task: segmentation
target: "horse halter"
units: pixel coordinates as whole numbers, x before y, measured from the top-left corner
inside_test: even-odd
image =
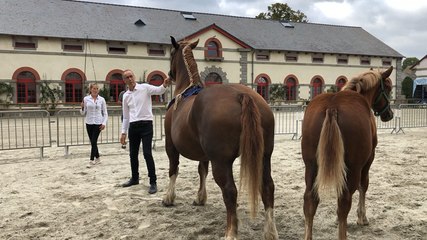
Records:
[[[373,104],[372,107],[374,110],[374,114],[375,116],[379,116],[385,112],[386,111],[390,109],[390,100],[388,95],[386,94],[384,85],[384,81],[381,77],[380,82],[381,89],[380,87],[380,92],[376,98],[376,99]],[[379,103],[382,99],[385,99],[387,104],[380,110],[376,110],[374,109],[375,105]]]

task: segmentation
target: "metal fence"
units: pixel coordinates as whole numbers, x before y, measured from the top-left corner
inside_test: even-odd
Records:
[[[0,146],[0,150],[22,149],[33,148],[40,148],[40,157],[43,158],[43,148],[51,146],[52,139],[51,138],[50,115],[48,111],[42,110],[34,110],[30,111],[0,111],[0,135],[1,139]]]
[[[398,127],[397,125],[400,121],[400,110],[398,105],[392,105],[390,106],[393,111],[394,115],[394,118],[391,120],[387,122],[382,122],[380,116],[375,117],[377,129],[382,129],[391,130],[391,134],[392,133],[396,132]]]
[[[87,135],[84,120],[78,109],[71,109],[69,110],[62,110],[57,113],[55,117],[50,117],[50,113],[44,110],[22,111],[0,111],[0,150],[26,149],[29,148],[40,148],[40,156],[43,157],[43,148],[52,146],[55,142],[58,147],[64,147],[67,156],[70,146],[90,145]],[[393,120],[385,123],[380,120],[380,117],[376,117],[377,128],[382,129],[391,130],[391,133],[404,133],[404,128],[412,128],[427,127],[427,104],[402,104],[392,106],[395,116]],[[292,135],[292,139],[298,139],[300,136],[305,106],[301,105],[289,105],[285,106],[271,106],[275,120],[275,134],[288,134]],[[109,114],[108,123],[105,130],[101,132],[98,143],[101,144],[118,144],[121,134],[121,116],[122,112],[120,107],[109,107],[108,112]],[[164,107],[155,107],[153,110],[154,119],[153,124],[154,135],[153,140],[153,148],[160,141],[164,140],[164,117],[166,111]]]
[[[413,128],[426,127],[427,125],[427,104],[400,104],[399,107],[400,115],[399,122],[396,126],[396,133],[400,132],[400,131],[404,132],[403,129],[406,128]]]
[[[285,106],[271,106],[275,120],[275,134],[281,135],[282,134],[291,134],[293,139],[297,139],[300,131],[302,118],[303,118],[303,112],[304,110],[302,105],[289,105]]]
[[[88,145],[90,144],[85,127],[85,118],[80,114],[80,110],[61,110],[56,115],[56,131],[57,147],[65,147],[65,154],[68,155],[69,147],[73,146]],[[98,140],[98,144],[116,144],[120,142],[122,121],[121,119],[122,111],[120,107],[110,107],[108,110],[108,122],[105,129],[101,133]],[[153,122],[153,147],[155,147],[156,141],[163,140],[163,134],[164,108],[153,108],[153,113],[154,117]]]

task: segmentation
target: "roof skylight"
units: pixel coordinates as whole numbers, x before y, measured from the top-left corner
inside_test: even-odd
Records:
[[[281,24],[286,28],[294,28],[294,26],[289,23],[290,22],[284,21],[280,21]]]
[[[196,20],[196,19],[193,15],[193,13],[189,12],[181,12],[182,16],[187,20]]]

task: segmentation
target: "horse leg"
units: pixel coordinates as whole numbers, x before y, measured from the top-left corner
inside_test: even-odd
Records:
[[[278,233],[276,227],[274,215],[274,192],[275,188],[273,180],[271,177],[271,153],[268,157],[264,157],[263,179],[262,192],[261,194],[263,203],[264,204],[265,214],[264,237],[265,240],[278,240]]]
[[[169,178],[170,180],[166,194],[164,197],[162,202],[164,206],[170,206],[174,205],[174,201],[176,196],[175,191],[176,180],[178,175],[179,169],[179,154],[178,152],[173,146],[166,144],[166,149],[169,160]]]
[[[217,184],[221,189],[227,213],[227,224],[225,236],[225,240],[233,240],[237,239],[238,235],[238,221],[236,209],[237,209],[237,189],[235,185],[232,170],[232,161],[224,163],[222,162],[218,163],[212,160],[212,172],[214,179]]]
[[[370,161],[363,169],[361,175],[361,179],[358,191],[359,191],[359,200],[357,212],[358,217],[357,224],[360,225],[366,225],[370,224],[366,216],[366,210],[365,205],[366,193],[368,189],[369,183],[369,172],[370,166],[374,158],[374,152],[372,157]]]
[[[357,173],[351,173],[353,171],[349,170],[348,173],[351,172],[347,176],[347,189],[343,191],[342,195],[338,197],[338,207],[337,211],[338,223],[338,239],[342,240],[347,239],[347,220],[348,214],[351,208],[352,202],[352,196],[355,191],[359,185],[360,181],[360,171],[354,171]]]
[[[347,220],[348,214],[351,208],[352,199],[352,195],[349,191],[345,190],[339,198],[338,201],[338,208],[337,212],[338,218],[338,239],[343,240],[347,239]]]
[[[315,189],[313,189],[314,183],[316,176],[316,170],[312,167],[306,166],[305,174],[306,190],[305,188],[304,199],[304,207],[303,207],[305,218],[305,240],[311,240],[312,238],[312,232],[314,215],[315,215],[319,202],[319,197],[318,199],[317,193]]]
[[[200,206],[204,206],[206,202],[207,198],[206,183],[206,179],[208,172],[209,161],[200,161],[199,163],[198,170],[200,181],[199,189],[198,192],[196,200],[193,203],[193,205]]]

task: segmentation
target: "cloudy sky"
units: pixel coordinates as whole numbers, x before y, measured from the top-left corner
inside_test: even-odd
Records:
[[[86,1],[110,3],[116,4],[138,6],[187,11],[220,14],[238,16],[254,17],[260,13],[268,11],[267,7],[276,2],[286,3],[294,10],[299,10],[307,16],[309,22],[316,23],[351,26],[361,27],[406,57],[417,57],[419,60],[427,54],[427,0],[290,0],[286,1],[280,0],[84,0]]]

